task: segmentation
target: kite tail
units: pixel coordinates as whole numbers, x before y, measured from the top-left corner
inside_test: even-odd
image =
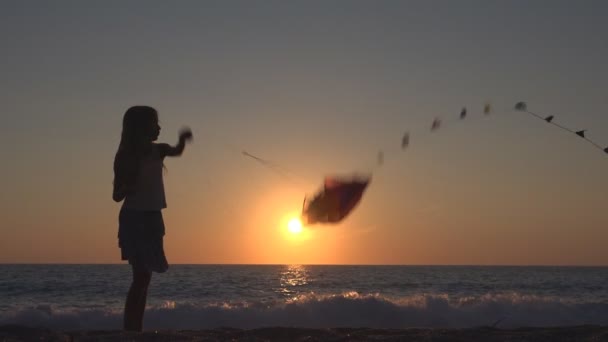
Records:
[[[537,118],[555,126],[563,130],[576,135],[582,138],[596,148],[608,154],[608,147],[605,148],[598,143],[590,139],[585,136],[586,129],[580,130],[574,130],[564,126],[554,121],[555,115],[543,116],[528,110],[526,102],[519,102],[514,106],[515,110],[529,114]]]
[[[464,121],[470,121],[471,116],[467,107],[465,105],[456,116],[445,119],[441,117],[435,117],[431,124],[429,126],[429,131],[432,135],[446,125],[451,125],[457,122]],[[393,159],[385,157],[396,155],[409,148],[410,144],[410,131],[405,131],[401,138],[399,150],[394,150],[387,154],[385,150],[380,150],[377,155],[376,169],[384,165],[386,160]],[[481,111],[486,117],[494,111],[490,103],[486,102]]]

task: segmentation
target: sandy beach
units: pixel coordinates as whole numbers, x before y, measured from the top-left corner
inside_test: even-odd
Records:
[[[0,326],[0,338],[1,342],[24,341],[549,341],[553,342],[566,341],[608,341],[608,326],[586,326],[542,328],[498,329],[487,327],[464,329],[425,329],[421,328],[403,329],[336,328],[326,329],[316,329],[273,327],[246,330],[242,329],[225,328],[202,330],[171,330],[145,331],[141,333],[136,333],[117,331],[97,331],[93,330],[79,331],[57,331],[45,329],[38,329],[12,325]]]

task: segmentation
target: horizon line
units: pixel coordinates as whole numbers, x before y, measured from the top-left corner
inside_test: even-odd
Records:
[[[332,264],[330,263],[324,264],[288,263],[173,263],[169,266],[256,266],[292,266],[296,265],[301,266],[392,266],[415,267],[599,267],[608,267],[608,264],[526,264],[372,264]],[[128,263],[83,263],[49,262],[45,263],[19,262],[0,262],[0,266],[7,265],[104,265],[108,266],[113,265],[121,265],[128,266]]]

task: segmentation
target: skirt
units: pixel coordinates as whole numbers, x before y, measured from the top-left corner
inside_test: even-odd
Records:
[[[165,227],[161,211],[142,211],[122,209],[119,216],[118,244],[121,250],[121,260],[128,260],[135,270],[139,269],[143,271],[163,273],[168,269],[168,263],[165,256],[163,245],[163,240],[165,233]]]

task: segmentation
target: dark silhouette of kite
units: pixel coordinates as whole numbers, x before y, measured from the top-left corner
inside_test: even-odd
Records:
[[[305,198],[304,200],[302,214],[303,222],[308,225],[319,224],[335,224],[347,217],[360,201],[364,192],[371,181],[371,177],[360,179],[354,177],[351,179],[342,179],[338,177],[331,177],[329,176],[325,178],[323,188],[309,201]]]

